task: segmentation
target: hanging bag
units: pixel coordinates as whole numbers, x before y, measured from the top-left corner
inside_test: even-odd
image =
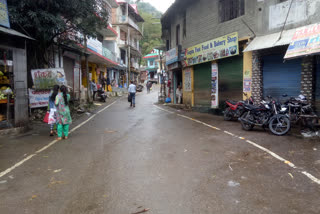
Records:
[[[49,112],[47,111],[45,116],[43,120],[44,123],[48,123],[49,119]]]
[[[128,95],[128,102],[132,102],[132,97],[130,93]]]

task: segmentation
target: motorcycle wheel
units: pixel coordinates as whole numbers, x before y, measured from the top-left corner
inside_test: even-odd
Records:
[[[246,121],[240,120],[241,124],[243,129],[247,131],[251,131],[253,129],[254,125],[244,122]],[[240,117],[247,120],[248,120],[250,119],[248,115],[248,112],[246,112]]]
[[[225,109],[224,114],[224,119],[225,121],[229,121],[232,120],[232,117],[230,113],[230,107],[229,107]]]
[[[280,136],[284,135],[288,133],[291,127],[291,124],[289,119],[285,116],[280,116],[282,117],[275,117],[270,120],[269,124],[269,128],[271,132],[275,135]]]

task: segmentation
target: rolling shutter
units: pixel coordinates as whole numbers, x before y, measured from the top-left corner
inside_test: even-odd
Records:
[[[197,65],[194,66],[194,102],[195,106],[200,107],[211,107],[211,62],[207,63],[205,63]]]
[[[265,97],[270,95],[274,98],[281,99],[283,94],[287,94],[290,97],[295,97],[299,95],[301,90],[301,59],[296,59],[288,60],[284,62],[283,55],[273,55],[271,56],[267,56],[263,57],[263,96]]]

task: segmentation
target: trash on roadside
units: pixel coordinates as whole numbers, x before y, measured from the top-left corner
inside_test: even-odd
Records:
[[[240,183],[233,181],[229,181],[228,184],[228,186],[233,187],[240,186]]]
[[[292,174],[290,173],[288,173],[291,178],[293,179],[294,178]]]
[[[144,210],[133,213],[131,214],[139,214],[147,212],[151,209],[147,208],[145,209]]]

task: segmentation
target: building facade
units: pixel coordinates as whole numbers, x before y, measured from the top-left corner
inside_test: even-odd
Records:
[[[285,93],[291,96],[306,95],[308,99],[316,105],[318,98],[317,65],[317,56],[311,56],[284,60],[284,56],[293,37],[298,28],[320,22],[320,16],[315,12],[319,9],[320,1],[316,0],[297,1],[283,0],[254,1],[248,0],[206,0],[198,1],[184,0],[186,1],[176,0],[161,19],[163,30],[163,38],[166,42],[168,52],[175,53],[174,60],[167,65],[171,76],[177,80],[173,81],[173,89],[178,84],[182,84],[184,93],[183,97],[186,103],[196,108],[219,109],[224,108],[224,100],[229,99],[239,100],[244,98],[243,92],[253,96],[257,102],[267,95],[279,98],[281,93]],[[181,52],[178,51],[181,45]]]
[[[138,81],[138,77],[140,73],[140,67],[139,62],[141,58],[140,40],[141,40],[143,35],[142,33],[141,26],[144,21],[142,17],[140,16],[136,5],[118,1],[119,7],[112,10],[112,23],[114,28],[118,35],[116,39],[112,50],[116,53],[117,61],[123,69],[120,76],[119,84],[124,86],[128,84],[126,83],[131,80]]]

